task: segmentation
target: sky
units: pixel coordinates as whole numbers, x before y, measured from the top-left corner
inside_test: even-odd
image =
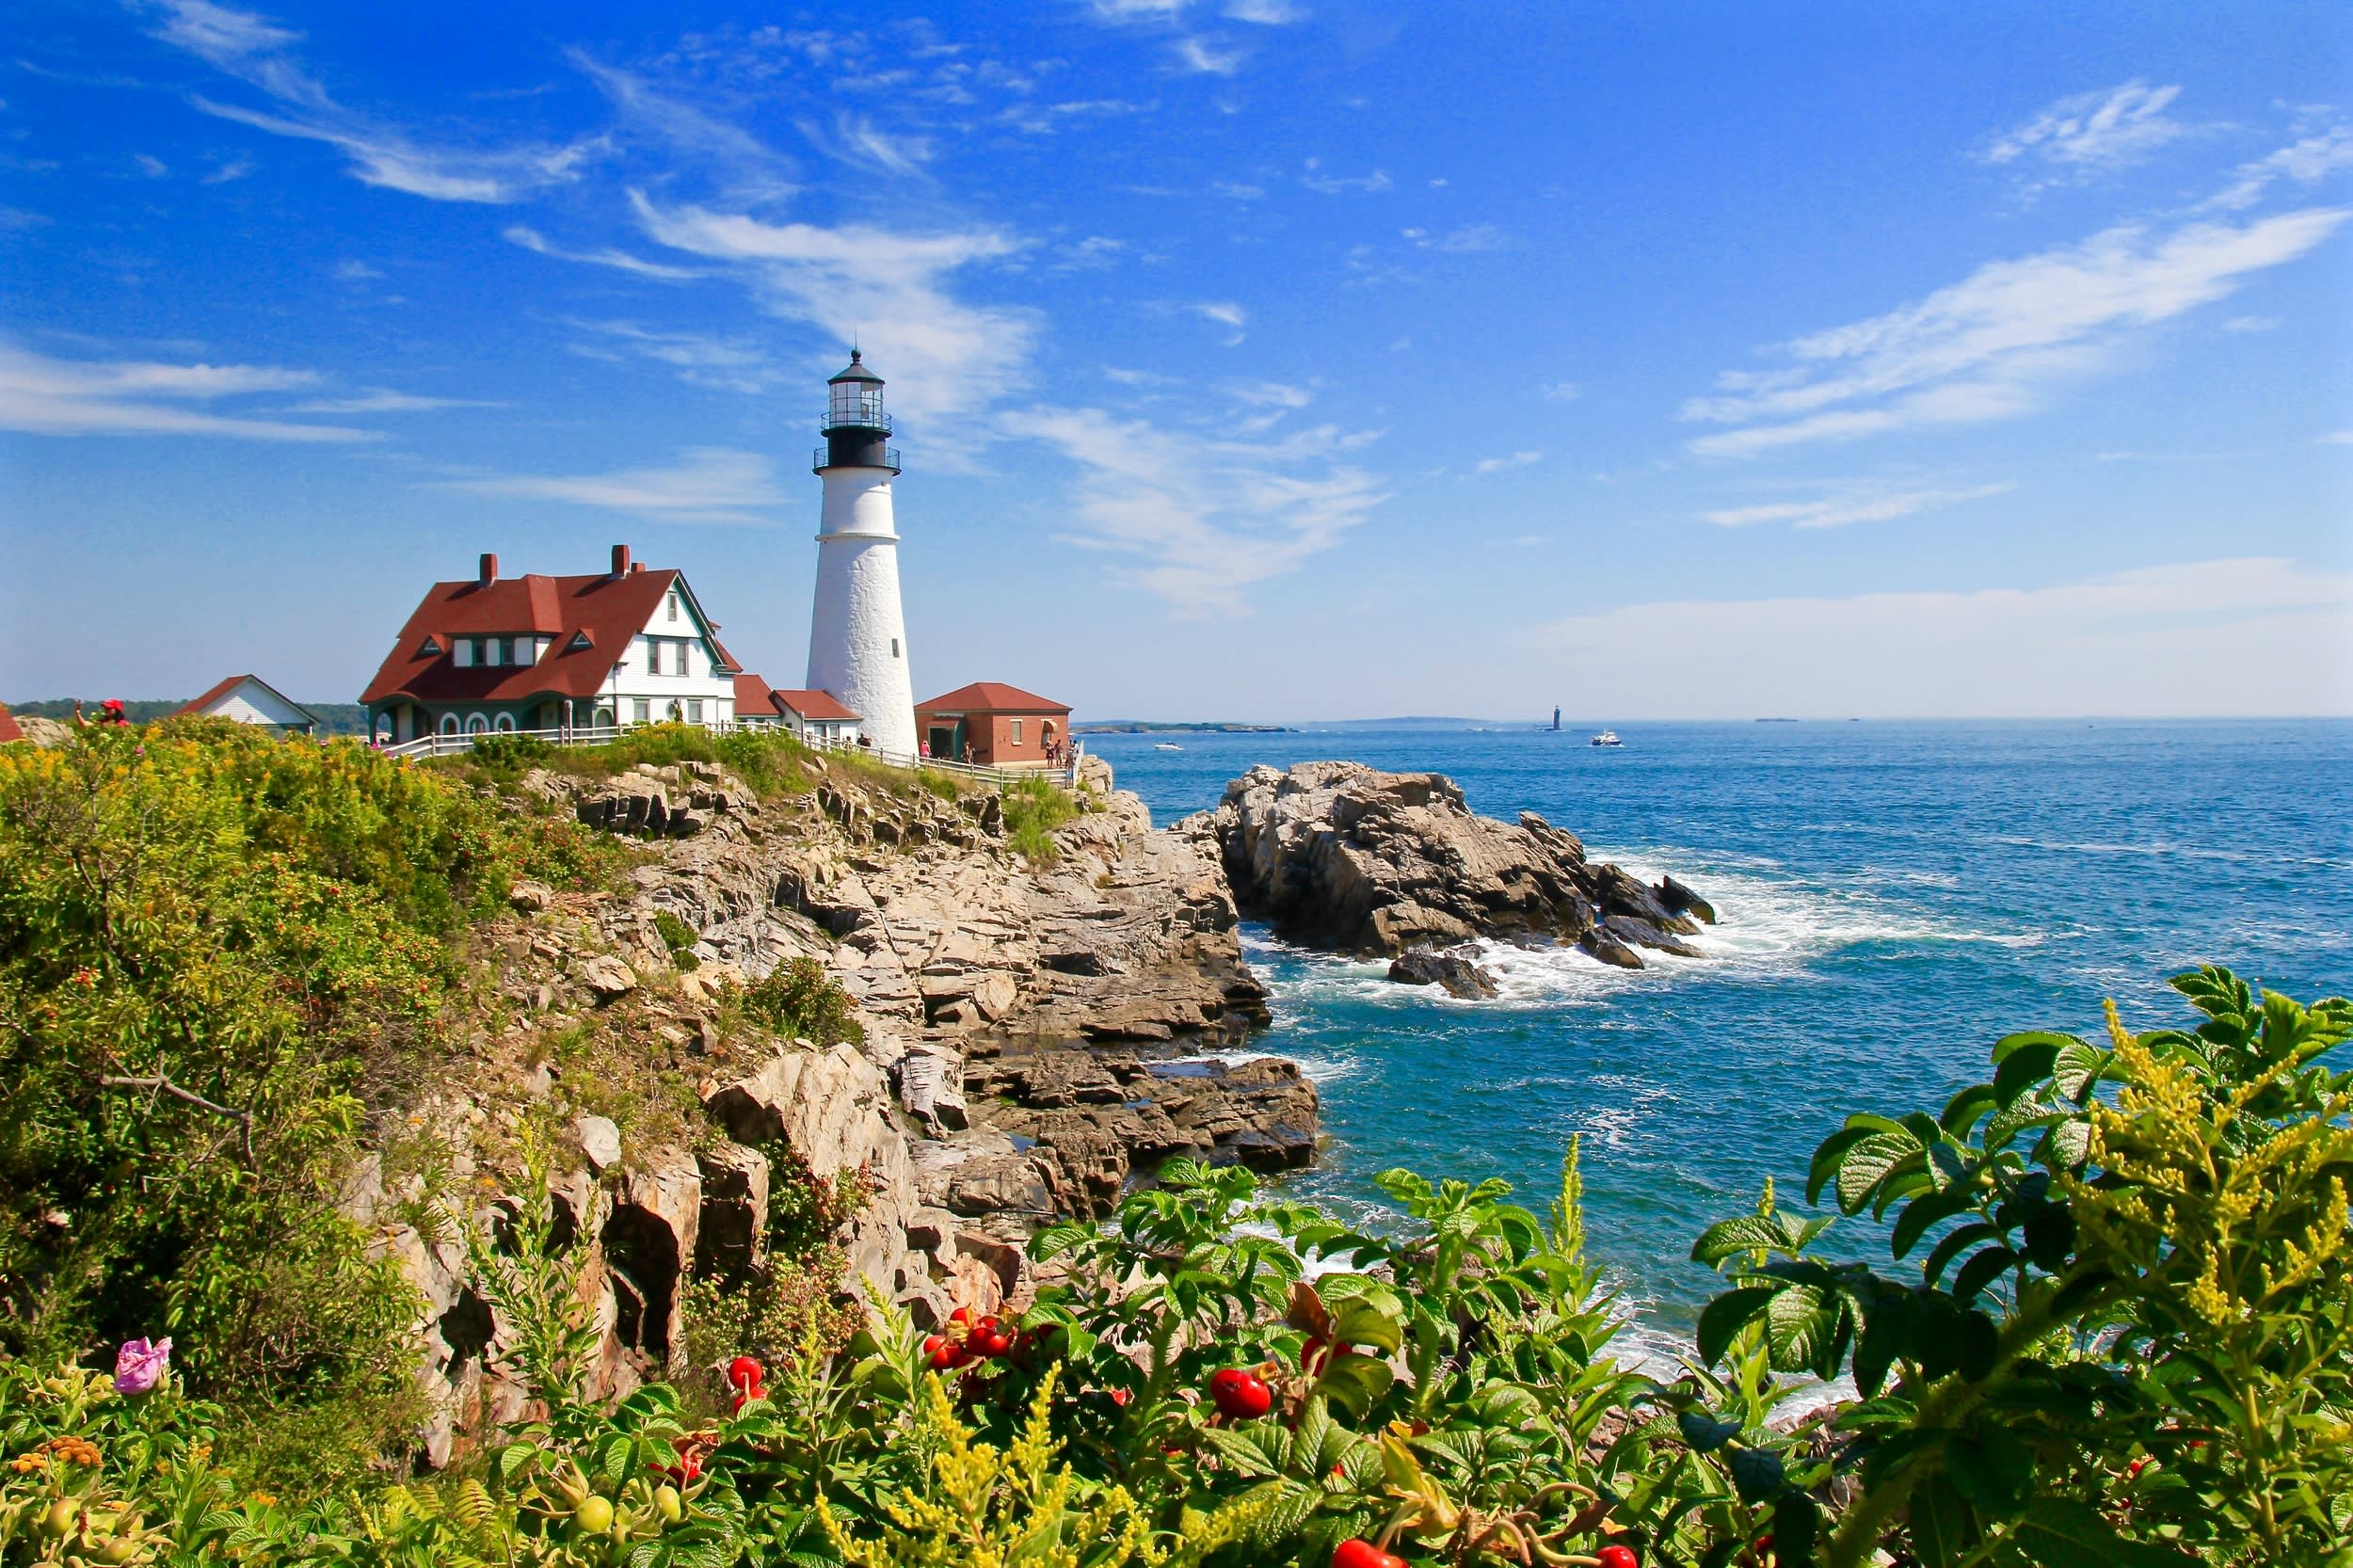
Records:
[[[0,696],[180,696],[248,670],[301,699],[352,700],[425,587],[497,552],[507,573],[600,571],[614,542],[686,574],[737,655],[779,686],[804,677],[820,486],[808,471],[827,377],[858,344],[899,419],[901,567],[918,696],[985,678],[1048,693],[1089,717],[1305,721],[1408,713],[1584,719],[2353,712],[2353,16],[2344,5],[1342,4],[1335,0],[1065,0],[885,8],[565,4],[376,7],[0,1]]]

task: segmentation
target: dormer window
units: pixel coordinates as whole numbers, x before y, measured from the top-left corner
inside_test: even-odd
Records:
[[[456,666],[461,668],[471,668],[473,664],[474,648],[472,638],[457,638],[453,640],[453,660]]]
[[[483,662],[486,666],[496,667],[504,662],[503,655],[504,640],[496,637],[484,639],[483,648]]]
[[[593,642],[589,632],[584,628],[576,632],[567,645],[567,651],[582,651],[592,648]]]
[[[421,657],[439,657],[443,650],[436,638],[429,634],[424,640],[419,650]]]

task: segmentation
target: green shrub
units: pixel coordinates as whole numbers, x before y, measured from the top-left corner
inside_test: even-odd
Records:
[[[730,992],[726,1004],[763,1029],[786,1038],[807,1038],[821,1046],[864,1042],[864,1029],[855,1016],[855,1002],[828,978],[824,968],[813,959],[802,957],[778,966],[758,981]]]
[[[392,1409],[407,1391],[412,1303],[397,1273],[332,1207],[380,1085],[438,1040],[442,1001],[463,981],[453,944],[472,916],[495,908],[518,874],[579,886],[604,864],[591,837],[568,823],[519,816],[428,770],[399,764],[354,742],[282,741],[245,726],[207,720],[79,731],[66,747],[0,752],[0,1351],[68,1358],[140,1334],[174,1334],[191,1387],[212,1396],[234,1393],[248,1423],[273,1411]]]
[[[1699,1356],[1664,1384],[1614,1362],[1623,1316],[1585,1249],[1576,1146],[1545,1213],[1516,1205],[1506,1184],[1380,1175],[1398,1218],[1376,1233],[1266,1191],[1248,1170],[1174,1160],[1106,1224],[1050,1224],[1030,1243],[1048,1281],[1018,1320],[954,1321],[924,1336],[870,1283],[870,1320],[835,1354],[808,1311],[739,1293],[688,1327],[698,1360],[755,1350],[760,1366],[707,1421],[661,1385],[598,1411],[577,1399],[582,1291],[528,1213],[489,1287],[512,1333],[498,1353],[536,1402],[475,1471],[436,1486],[345,1487],[300,1511],[257,1496],[220,1469],[226,1416],[168,1386],[125,1399],[90,1377],[0,1360],[0,1555],[65,1543],[88,1559],[189,1563],[1038,1563],[1326,1567],[1348,1541],[1374,1542],[1417,1567],[1636,1561],[1684,1568],[2340,1566],[2353,1539],[2353,1076],[2323,1059],[2353,1032],[2353,1003],[2297,1004],[2210,968],[2176,980],[2204,1016],[2195,1032],[2010,1035],[1994,1048],[1993,1074],[1932,1114],[1858,1115],[1821,1146],[1807,1186],[1891,1222],[1891,1254],[1928,1261],[1893,1276],[1816,1255],[1830,1219],[1795,1219],[1768,1188],[1752,1211],[1709,1228],[1693,1251],[1730,1278],[1701,1318]],[[778,1238],[828,1234],[853,1195],[796,1173],[770,1219]],[[1801,1375],[1853,1374],[1861,1398],[1784,1419]]]
[[[661,910],[655,913],[655,928],[678,968],[691,972],[699,967],[693,950],[699,939],[698,935],[672,911]]]

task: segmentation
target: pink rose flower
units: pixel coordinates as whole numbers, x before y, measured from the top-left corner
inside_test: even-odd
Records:
[[[114,1386],[118,1393],[128,1395],[145,1394],[155,1388],[168,1372],[171,1343],[168,1337],[153,1342],[142,1337],[125,1342],[120,1349]]]

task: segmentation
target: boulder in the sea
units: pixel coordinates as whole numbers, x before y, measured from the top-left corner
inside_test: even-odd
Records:
[[[1590,955],[1604,963],[1624,968],[1639,969],[1644,967],[1640,956],[1633,949],[1605,927],[1597,925],[1580,938],[1577,945]]]
[[[1713,904],[1672,875],[1665,875],[1653,890],[1659,903],[1672,912],[1680,915],[1690,915],[1710,925],[1717,923],[1718,916]]]
[[[1465,1000],[1493,998],[1500,991],[1494,974],[1461,953],[1417,948],[1400,955],[1390,963],[1386,977],[1393,982],[1410,984],[1437,984],[1453,997]]]

